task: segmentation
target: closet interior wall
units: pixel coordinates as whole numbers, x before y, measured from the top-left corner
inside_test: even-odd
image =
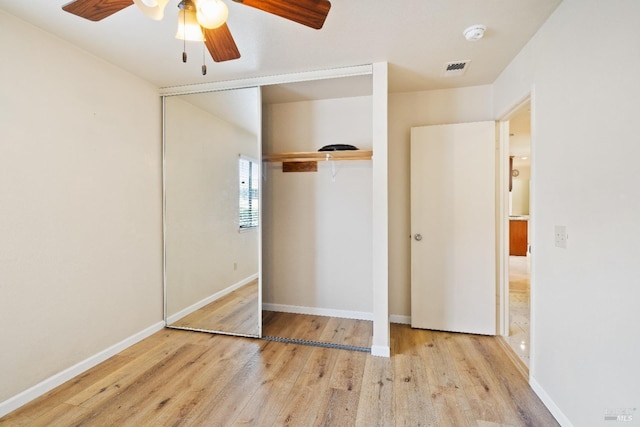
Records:
[[[319,161],[317,172],[282,172],[282,162],[263,162],[263,309],[268,310],[357,318],[369,320],[373,319],[372,264],[372,162],[368,160],[350,161]],[[356,96],[352,97],[263,104],[263,154],[286,152],[315,151],[328,144],[350,144],[362,149],[372,149],[372,96]]]

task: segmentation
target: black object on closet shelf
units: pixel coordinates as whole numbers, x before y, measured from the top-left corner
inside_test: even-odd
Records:
[[[358,150],[358,148],[352,145],[346,144],[331,144],[333,145],[328,145],[324,146],[317,151],[323,152],[321,151],[341,151],[354,150]]]

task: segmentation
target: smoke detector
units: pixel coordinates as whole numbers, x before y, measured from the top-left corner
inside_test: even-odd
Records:
[[[486,30],[486,26],[482,25],[474,25],[467,28],[463,31],[463,34],[467,41],[475,41],[479,40],[483,37]]]

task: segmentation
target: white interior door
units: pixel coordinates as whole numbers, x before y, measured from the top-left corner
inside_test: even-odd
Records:
[[[411,128],[411,135],[411,311],[412,327],[437,330],[496,335],[496,270],[495,123],[492,121]]]

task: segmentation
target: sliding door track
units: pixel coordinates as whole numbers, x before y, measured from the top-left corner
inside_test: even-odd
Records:
[[[313,346],[346,350],[356,351],[370,353],[371,349],[367,347],[361,347],[348,345],[314,341],[297,339],[291,338],[287,338],[268,336],[264,336],[260,339],[271,341],[296,344]]]

